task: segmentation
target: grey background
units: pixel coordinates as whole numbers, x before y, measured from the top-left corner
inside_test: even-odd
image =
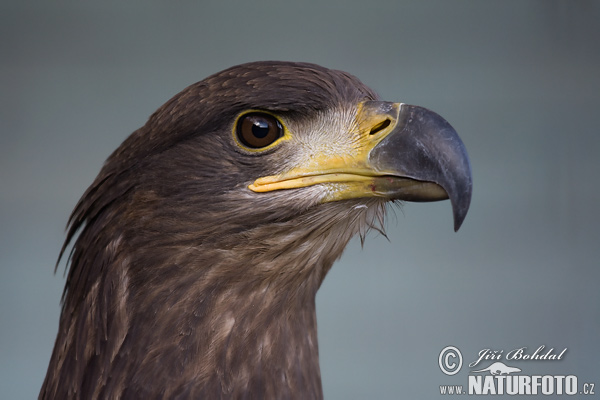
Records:
[[[600,394],[599,193],[600,151],[600,1],[328,1],[313,2],[145,2],[143,6],[116,3],[59,5],[4,1],[0,11],[0,399],[36,398],[45,373],[57,330],[64,263],[53,276],[54,263],[63,240],[65,222],[76,201],[97,174],[105,158],[159,106],[184,87],[226,67],[248,61],[272,59],[306,61],[348,71],[379,92],[384,99],[421,105],[437,111],[453,124],[468,147],[474,172],[473,204],[461,231],[453,233],[449,203],[411,204],[391,211],[387,226],[388,239],[371,233],[363,248],[355,239],[322,285],[317,298],[321,364],[324,392],[329,399],[439,398],[439,384],[467,384],[468,364],[482,348],[507,350],[527,346],[529,352],[541,345],[568,350],[561,362],[506,362],[530,374],[575,374],[581,383],[594,381]],[[461,349],[465,364],[459,374],[446,377],[438,366],[438,354],[448,344]]]

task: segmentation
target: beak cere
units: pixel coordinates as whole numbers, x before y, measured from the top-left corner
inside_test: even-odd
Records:
[[[472,191],[472,177],[469,159],[464,145],[457,133],[447,121],[437,114],[422,107],[400,104],[397,121],[392,130],[369,153],[369,165],[379,174],[400,178],[400,181],[390,180],[384,190],[390,198],[412,201],[435,201],[449,198],[452,204],[455,230],[459,229],[467,213],[470,204]],[[375,107],[381,107],[381,102],[373,102]],[[405,179],[413,182],[406,186]]]
[[[257,193],[299,188],[322,184],[335,184],[335,189],[323,197],[323,202],[337,201],[365,197],[383,197],[388,199],[421,202],[450,199],[453,210],[455,232],[460,228],[470,205],[472,189],[472,178],[470,164],[465,147],[458,135],[449,123],[436,113],[421,107],[397,103],[377,101],[367,101],[359,104],[356,120],[360,129],[361,150],[354,155],[322,156],[315,165],[299,165],[280,175],[261,177],[255,180],[248,188]]]

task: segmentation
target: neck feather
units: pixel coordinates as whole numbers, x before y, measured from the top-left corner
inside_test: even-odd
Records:
[[[102,269],[103,273],[81,278],[86,286],[80,290],[67,292],[56,345],[40,398],[175,398],[242,398],[249,394],[254,398],[321,398],[322,394],[318,355],[315,295],[326,274],[353,235],[368,226],[383,210],[376,207],[346,207],[337,212],[322,212],[327,216],[336,216],[332,221],[310,214],[302,221],[271,224],[229,236],[217,244],[190,246],[187,237],[183,244],[171,241],[163,246],[142,246],[126,233],[113,235],[97,253],[75,255],[69,278],[75,273]],[[87,231],[83,231],[78,241],[86,240]],[[353,210],[344,216],[343,210]]]

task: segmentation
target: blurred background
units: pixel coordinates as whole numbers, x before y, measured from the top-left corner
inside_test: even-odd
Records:
[[[229,66],[255,60],[307,61],[350,72],[377,91],[383,99],[425,106],[444,116],[458,130],[470,154],[474,176],[472,207],[459,233],[453,233],[450,203],[408,204],[389,211],[387,238],[371,233],[363,247],[355,239],[327,277],[317,297],[321,368],[326,399],[436,399],[442,384],[467,385],[468,365],[481,349],[509,350],[526,346],[531,353],[540,346],[568,350],[561,361],[505,362],[529,374],[578,375],[578,383],[595,382],[600,394],[600,211],[600,93],[600,1],[509,0],[480,2],[451,0],[387,1],[259,1],[143,2],[143,6],[116,2],[65,4],[4,0],[0,6],[0,357],[0,399],[35,399],[43,381],[57,331],[65,264],[53,273],[70,212],[109,154],[159,106],[185,87]],[[458,346],[465,360],[461,371],[452,377],[441,373],[437,355],[447,345]]]

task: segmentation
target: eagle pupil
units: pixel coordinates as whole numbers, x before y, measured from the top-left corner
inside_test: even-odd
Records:
[[[269,131],[269,125],[267,121],[255,121],[254,125],[252,127],[252,134],[258,138],[264,138],[268,135]]]

